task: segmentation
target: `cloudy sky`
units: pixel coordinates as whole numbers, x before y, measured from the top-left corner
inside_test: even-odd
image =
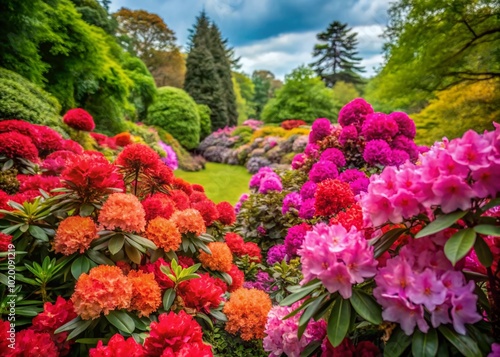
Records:
[[[188,30],[194,24],[196,16],[204,9],[209,17],[219,26],[224,36],[235,49],[237,56],[241,57],[242,70],[250,75],[255,70],[268,69],[281,79],[294,68],[313,61],[311,54],[316,40],[315,34],[326,29],[328,24],[336,20],[347,23],[358,34],[359,46],[359,53],[366,70],[365,76],[370,76],[382,60],[381,50],[383,41],[380,36],[387,22],[387,11],[390,0],[112,0],[111,11],[115,11],[122,7],[133,9],[142,9],[159,14],[176,34],[179,45],[185,46],[187,42]]]

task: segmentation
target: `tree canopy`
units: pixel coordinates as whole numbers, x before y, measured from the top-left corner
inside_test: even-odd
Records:
[[[285,77],[285,82],[282,88],[277,90],[275,98],[271,99],[264,108],[262,114],[261,119],[268,123],[280,123],[284,120],[291,119],[301,119],[311,124],[315,119],[323,117],[329,118],[333,118],[335,113],[335,108],[332,96],[331,90],[327,88],[320,78],[316,76],[313,70],[307,67],[301,66]]]
[[[325,83],[329,87],[334,86],[337,81],[341,80],[348,83],[362,83],[363,81],[358,74],[366,71],[360,64],[361,58],[358,57],[357,46],[358,45],[357,34],[350,29],[346,23],[342,23],[338,21],[331,22],[326,31],[317,34],[317,38],[321,43],[314,45],[313,57],[318,57],[317,61],[311,64],[312,67]]]

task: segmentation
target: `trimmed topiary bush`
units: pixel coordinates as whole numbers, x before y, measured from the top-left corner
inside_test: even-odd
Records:
[[[36,124],[51,126],[60,132],[63,125],[59,115],[61,107],[57,99],[33,83],[16,73],[0,67],[0,119],[21,119]]]
[[[207,105],[203,104],[197,104],[199,116],[200,116],[200,140],[202,140],[211,134],[211,117],[210,119],[211,112],[210,108]]]
[[[181,89],[172,87],[163,87],[158,89],[158,96],[154,103],[149,107],[147,121],[149,124],[158,126],[172,134],[180,143],[184,147],[189,150],[194,149],[198,146],[200,139],[200,116],[198,112],[198,107],[194,101],[186,92]]]

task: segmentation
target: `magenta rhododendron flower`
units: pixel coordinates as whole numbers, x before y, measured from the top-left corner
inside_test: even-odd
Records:
[[[348,231],[341,225],[328,226],[323,223],[319,223],[310,231],[306,233],[303,243],[302,248],[298,250],[298,254],[301,258],[303,276],[302,285],[317,277],[325,286],[330,293],[338,292],[346,299],[352,295],[352,284],[362,283],[365,279],[375,275],[377,262],[373,256],[373,247],[369,247],[363,233],[353,227]]]

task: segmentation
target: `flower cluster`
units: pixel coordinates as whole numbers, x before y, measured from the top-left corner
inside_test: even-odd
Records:
[[[178,169],[178,159],[176,154],[172,147],[168,145],[162,141],[157,142],[161,148],[165,151],[166,155],[165,157],[160,159],[171,169],[174,170]]]
[[[323,320],[315,321],[311,321],[308,325],[300,339],[298,339],[298,328],[300,316],[304,313],[302,311],[290,318],[284,320],[284,317],[299,307],[303,301],[299,301],[290,306],[274,306],[269,313],[265,327],[265,332],[266,336],[263,340],[263,346],[266,351],[271,352],[269,356],[280,356],[284,353],[288,357],[299,357],[307,346],[314,342],[320,342],[325,338],[326,332],[326,322]]]
[[[213,356],[210,346],[203,343],[201,326],[195,321],[193,317],[181,311],[177,314],[172,312],[161,314],[158,318],[158,322],[152,322],[150,334],[146,339],[144,343],[144,349],[147,356],[188,356],[209,357]]]
[[[119,229],[125,232],[140,232],[144,231],[146,225],[145,212],[140,202],[137,197],[131,194],[119,193],[114,193],[109,196],[99,213],[98,221],[103,228],[111,230]]]
[[[144,357],[145,353],[142,345],[138,344],[132,336],[126,339],[120,334],[114,334],[110,339],[107,345],[108,346],[104,346],[102,340],[98,341],[96,348],[91,348],[89,352],[89,357],[118,357],[122,356],[137,357]]]
[[[500,126],[497,126],[496,131],[481,135],[471,130],[465,133],[463,137],[439,144],[434,145],[426,154],[421,157],[419,164],[407,163],[398,168],[392,167],[386,167],[380,175],[373,175],[370,179],[370,185],[367,194],[363,196],[361,203],[363,208],[364,215],[372,221],[373,225],[377,226],[388,221],[395,223],[399,223],[439,204],[443,213],[449,213],[458,209],[465,210],[472,208],[473,199],[480,199],[497,196],[500,191],[500,167],[498,163],[500,159]]]
[[[208,274],[199,274],[200,278],[191,279],[180,283],[177,289],[177,293],[182,300],[184,307],[194,309],[198,312],[202,312],[207,313],[211,311],[209,309],[218,308],[222,300],[222,295],[227,291],[227,287],[222,288],[217,279],[212,277]]]
[[[300,284],[304,284],[316,278],[320,280],[330,293],[338,291],[342,297],[346,299],[351,297],[353,284],[362,283],[366,278],[373,277],[376,273],[377,262],[373,256],[373,247],[369,247],[363,233],[358,231],[353,226],[348,232],[342,225],[335,225],[329,226],[323,223],[318,223],[311,231],[307,232],[303,242],[302,248],[298,250],[298,254],[301,258],[302,270],[304,278]]]
[[[211,253],[210,255],[203,251],[200,251],[199,257],[198,257],[203,266],[214,271],[228,272],[231,270],[233,258],[231,250],[227,244],[222,242],[212,242],[207,245]]]
[[[283,189],[281,179],[271,168],[267,167],[262,167],[256,174],[252,176],[249,185],[251,189],[256,189],[260,193],[265,194],[271,191],[277,191],[279,192]]]
[[[146,229],[146,237],[152,241],[158,247],[162,248],[166,252],[172,251],[176,251],[180,246],[182,239],[181,235],[175,223],[172,221],[162,217],[157,217],[148,222],[148,225]]]
[[[188,209],[176,211],[171,217],[171,220],[175,223],[178,229],[181,234],[185,234],[189,233],[198,236],[206,232],[206,227],[202,216],[198,210],[189,208],[191,209]]]
[[[283,129],[288,130],[289,130],[302,126],[307,125],[307,123],[305,121],[297,119],[289,119],[291,120],[286,120],[281,123],[280,125]]]
[[[462,335],[466,333],[465,324],[478,322],[481,318],[476,309],[477,296],[473,293],[475,286],[473,281],[466,282],[464,275],[459,271],[453,270],[451,264],[444,255],[443,247],[436,243],[444,238],[442,232],[441,236],[410,240],[409,244],[403,247],[397,256],[388,260],[385,267],[380,269],[375,279],[377,285],[373,293],[377,300],[383,308],[382,316],[385,320],[399,323],[404,332],[408,335],[412,334],[416,325],[425,334],[430,327],[423,316],[426,310],[430,315],[431,324],[435,328],[442,324],[452,323],[455,330]]]
[[[57,253],[61,253],[65,255],[70,255],[78,251],[83,254],[89,247],[92,241],[98,237],[97,232],[97,228],[93,220],[88,217],[72,216],[65,219],[60,223],[55,235],[53,243],[54,249]]]
[[[248,255],[253,261],[260,262],[262,258],[261,254],[260,249],[256,243],[252,242],[245,242],[242,237],[238,234],[229,232],[225,236],[225,241],[227,245],[233,254],[239,257],[246,255]]]
[[[233,334],[239,333],[242,339],[246,341],[257,338],[262,338],[266,335],[264,333],[267,316],[272,306],[271,300],[267,294],[261,290],[241,288],[231,294],[230,298],[224,306],[223,311],[226,315],[228,320],[225,327],[226,331]]]
[[[90,132],[94,130],[95,124],[92,116],[88,112],[83,109],[79,108],[75,108],[68,111],[63,117],[63,122],[70,127],[74,129],[79,130]]]
[[[328,179],[318,184],[315,194],[315,211],[316,215],[326,217],[334,215],[338,213],[343,209],[346,209],[355,203],[353,192],[351,190],[349,184],[342,182],[339,180]]]

